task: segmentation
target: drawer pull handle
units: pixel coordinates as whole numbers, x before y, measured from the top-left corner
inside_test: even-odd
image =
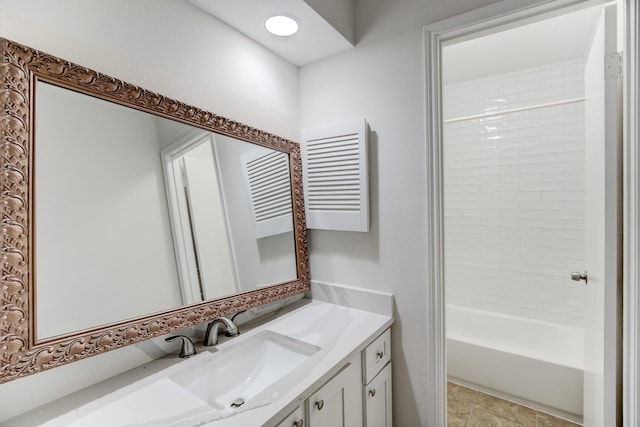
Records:
[[[318,410],[322,410],[324,406],[324,400],[320,400],[315,403],[315,405]]]
[[[376,355],[378,359],[382,359],[384,356],[384,352],[381,350],[377,352]]]
[[[369,395],[372,397],[374,397],[376,393],[376,389],[370,389],[369,391]]]
[[[302,419],[298,419],[300,420],[294,421],[293,426],[294,427],[303,427],[304,425],[304,420]]]

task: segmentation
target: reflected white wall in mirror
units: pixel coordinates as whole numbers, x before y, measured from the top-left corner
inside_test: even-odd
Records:
[[[161,168],[156,121],[154,116],[38,81],[37,86],[36,130],[37,136],[35,174],[39,179],[35,187],[37,334],[38,340],[182,305],[177,274]]]

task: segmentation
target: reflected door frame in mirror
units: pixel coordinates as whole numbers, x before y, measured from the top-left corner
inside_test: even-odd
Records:
[[[220,168],[215,155],[214,134],[200,130],[194,129],[162,150],[161,154],[167,199],[181,292],[183,302],[190,304],[205,300],[206,290],[200,258],[197,234],[193,216],[193,207],[190,201],[190,179],[187,175],[185,159],[193,150],[207,148],[211,168],[206,178],[210,180],[208,195],[212,205],[209,211],[213,208],[222,219],[222,224],[207,224],[212,227],[217,226],[215,232],[219,245],[226,246],[226,251],[221,251],[213,262],[219,264],[210,267],[218,271],[223,270],[223,274],[217,274],[216,280],[226,280],[224,287],[225,291],[233,288],[233,292],[229,291],[216,295],[221,296],[239,292],[236,256],[230,237],[230,228],[224,195],[221,186]]]
[[[2,239],[0,266],[2,273],[0,285],[0,383],[12,380],[202,323],[219,317],[306,292],[310,287],[310,278],[304,208],[300,149],[297,143],[164,96],[8,40],[0,39],[0,153],[2,218],[0,224]],[[39,341],[36,337],[36,301],[34,204],[34,149],[37,144],[34,128],[34,111],[35,89],[37,80],[200,128],[286,153],[290,162],[292,203],[296,254],[297,279],[153,314],[142,313],[139,317]]]

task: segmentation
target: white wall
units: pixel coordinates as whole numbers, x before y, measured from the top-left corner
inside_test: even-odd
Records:
[[[167,0],[115,0],[106,2],[97,0],[64,0],[60,1],[32,0],[0,0],[0,36],[32,47],[187,103],[289,138],[297,135],[297,69],[293,66],[239,33],[185,1]]]
[[[348,52],[302,67],[300,71],[300,128],[305,129],[362,117],[366,118],[371,128],[370,148],[371,228],[370,233],[357,233],[311,230],[309,234],[313,280],[337,283],[394,292],[397,318],[392,330],[394,393],[394,426],[426,426],[427,384],[431,379],[427,377],[427,361],[435,348],[425,341],[427,271],[425,182],[427,170],[425,135],[425,117],[423,25],[431,23],[491,3],[491,0],[397,0],[356,0],[356,47]]]
[[[584,101],[474,119],[457,120],[471,115],[523,107],[535,107],[546,103],[584,98],[584,60],[577,58],[444,86],[443,94],[444,114],[445,267],[447,302],[554,323],[583,326],[585,284],[571,281],[568,272],[584,270],[584,149]],[[445,63],[444,73],[459,66],[473,67],[473,63]]]
[[[0,36],[33,47],[160,93],[289,138],[297,136],[297,112],[298,106],[297,69],[215,19],[204,15],[186,2],[169,0],[114,0],[107,2],[92,0],[67,0],[52,2],[44,0],[0,0]],[[177,351],[177,345],[168,345],[157,339],[0,385],[0,422],[25,411],[163,355],[166,350]]]

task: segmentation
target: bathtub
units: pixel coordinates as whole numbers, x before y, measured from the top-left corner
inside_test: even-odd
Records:
[[[581,420],[583,408],[583,395],[584,337],[582,328],[554,324],[454,305],[447,305],[447,369],[450,380],[544,411],[576,421]]]

